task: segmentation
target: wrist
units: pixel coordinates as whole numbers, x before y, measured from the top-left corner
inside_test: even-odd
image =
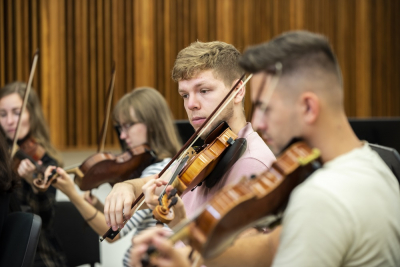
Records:
[[[69,198],[72,203],[76,205],[77,204],[84,199],[75,191],[76,192],[72,192],[68,194],[66,194],[68,198]]]

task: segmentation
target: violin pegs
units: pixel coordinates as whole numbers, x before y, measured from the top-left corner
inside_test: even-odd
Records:
[[[168,195],[168,199],[170,199],[176,195],[177,193],[177,189],[175,188],[173,188]]]
[[[177,197],[173,197],[171,200],[170,204],[168,205],[168,209],[169,209],[173,206],[177,204],[178,200],[178,198]]]

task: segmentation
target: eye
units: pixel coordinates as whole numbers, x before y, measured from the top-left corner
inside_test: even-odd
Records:
[[[188,98],[188,94],[181,94],[181,97],[184,99]]]
[[[209,92],[209,90],[207,89],[200,89],[200,93],[203,94],[205,94]]]

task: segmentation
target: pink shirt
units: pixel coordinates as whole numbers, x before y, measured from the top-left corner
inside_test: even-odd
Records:
[[[210,189],[203,184],[192,191],[185,192],[182,198],[186,211],[187,217],[191,218],[196,209],[201,206],[210,199],[226,185],[236,184],[244,177],[250,178],[249,177],[254,174],[258,174],[267,170],[275,160],[275,157],[263,140],[252,128],[251,123],[247,123],[238,133],[238,138],[245,138],[247,142],[247,147],[241,158],[234,164],[215,186]]]

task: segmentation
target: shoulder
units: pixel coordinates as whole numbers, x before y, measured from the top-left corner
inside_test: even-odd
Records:
[[[165,158],[163,160],[152,164],[143,170],[140,177],[148,177],[148,176],[160,173],[166,165],[170,162],[171,158]]]

